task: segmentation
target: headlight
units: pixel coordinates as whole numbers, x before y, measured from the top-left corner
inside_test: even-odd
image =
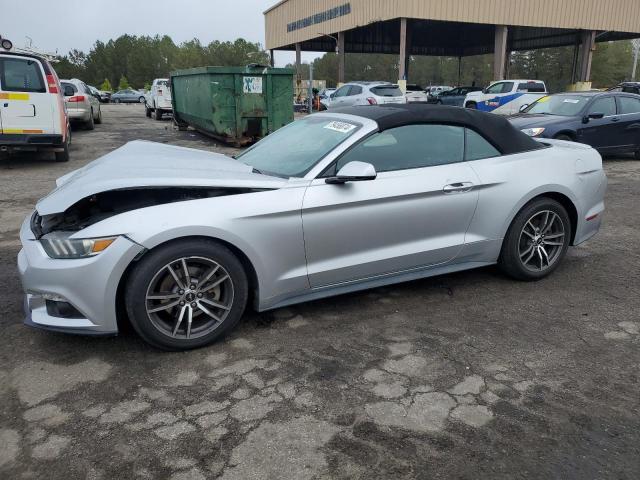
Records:
[[[532,137],[536,137],[542,134],[545,130],[545,128],[528,128],[526,129],[520,130],[527,135]]]
[[[49,257],[56,259],[74,259],[85,258],[97,255],[103,251],[115,241],[117,237],[82,239],[74,239],[68,238],[75,232],[53,232],[43,236],[40,240],[41,244]]]

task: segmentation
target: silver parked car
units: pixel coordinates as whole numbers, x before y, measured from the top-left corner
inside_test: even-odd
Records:
[[[66,109],[70,122],[75,123],[82,123],[87,130],[94,130],[94,124],[98,124],[102,123],[102,118],[99,98],[94,93],[89,86],[80,80],[76,79],[60,80],[63,92]]]
[[[328,110],[350,106],[363,105],[400,104],[408,103],[401,89],[396,85],[385,82],[350,82],[339,88],[329,96],[326,100],[321,102]]]
[[[583,243],[600,229],[606,185],[600,154],[586,145],[554,140],[539,142],[514,129],[503,117],[458,108],[418,104],[379,107],[356,107],[307,116],[273,133],[234,159],[220,154],[141,141],[132,142],[57,180],[57,188],[37,203],[36,210],[22,225],[18,265],[26,295],[27,324],[58,331],[105,335],[117,333],[117,305],[123,305],[134,328],[148,342],[163,349],[188,349],[208,344],[238,323],[248,302],[259,311],[378,286],[495,264],[514,279],[537,280],[557,269],[569,246]]]

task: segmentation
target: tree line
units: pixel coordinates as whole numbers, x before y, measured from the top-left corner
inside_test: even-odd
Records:
[[[231,42],[214,41],[204,46],[197,38],[177,45],[169,36],[141,36],[123,35],[114,40],[110,40],[106,42],[96,41],[88,53],[74,49],[64,56],[59,57],[55,67],[60,78],[79,78],[89,84],[99,87],[107,86],[107,90],[129,88],[147,88],[154,78],[168,77],[171,71],[186,68],[205,66],[231,66],[246,65],[250,63],[268,64],[269,56],[258,43],[253,43],[241,38]]]
[[[242,66],[251,63],[268,64],[269,56],[258,43],[253,43],[241,38],[234,41],[214,41],[204,46],[197,38],[177,45],[169,36],[140,36],[124,35],[106,42],[96,41],[88,53],[74,49],[60,58],[55,67],[60,78],[79,78],[90,84],[109,90],[131,87],[146,88],[154,78],[168,77],[171,71],[200,66]],[[458,59],[451,57],[410,57],[408,70],[409,82],[424,85],[487,85],[492,79],[493,55],[480,55],[462,58],[460,79],[458,75]],[[512,53],[508,72],[510,78],[528,78],[545,80],[550,91],[562,91],[570,84],[574,51],[573,46]],[[608,87],[630,78],[633,60],[632,45],[630,41],[598,43],[593,59],[592,78],[594,87]],[[398,80],[398,56],[382,54],[346,54],[346,79],[351,80],[377,80],[394,82]],[[337,82],[338,59],[336,53],[327,53],[313,61],[314,78],[326,80],[328,86],[335,86]],[[302,79],[308,79],[309,65],[305,63],[301,69]]]
[[[493,55],[489,54],[462,58],[460,79],[458,75],[458,57],[430,57],[416,56],[410,58],[408,70],[408,82],[424,86],[437,85],[468,85],[487,86],[493,79]],[[570,84],[574,54],[573,46],[553,48],[511,53],[508,78],[544,79],[550,91],[562,91]],[[632,70],[633,58],[631,41],[618,41],[597,44],[592,65],[592,80],[594,88],[605,88],[630,79]],[[398,78],[398,56],[383,54],[346,54],[345,63],[345,75],[348,80],[377,81],[387,81],[396,82]],[[338,56],[334,53],[327,53],[313,62],[315,79],[327,80],[327,86],[335,86],[337,82]],[[308,79],[309,65],[302,66],[301,79]]]

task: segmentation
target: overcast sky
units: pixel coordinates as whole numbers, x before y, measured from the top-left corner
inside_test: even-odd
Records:
[[[11,39],[16,46],[23,47],[27,36],[33,40],[33,46],[41,50],[64,54],[74,48],[88,52],[96,40],[107,41],[123,34],[146,35],[167,34],[178,44],[196,37],[205,45],[214,40],[229,41],[240,37],[264,45],[265,37],[263,11],[275,4],[278,0],[113,0],[109,1],[87,0],[0,0],[0,36]],[[276,52],[276,66],[282,66],[295,60],[295,54],[288,52]],[[303,61],[315,58],[316,54],[303,54]]]

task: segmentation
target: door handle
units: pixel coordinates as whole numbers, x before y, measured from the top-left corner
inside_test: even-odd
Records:
[[[459,183],[454,183],[443,186],[443,191],[445,194],[462,193],[468,192],[472,190],[474,186],[472,182],[457,182]]]
[[[619,122],[620,119],[616,117],[610,119],[612,120],[610,121],[615,122]]]

